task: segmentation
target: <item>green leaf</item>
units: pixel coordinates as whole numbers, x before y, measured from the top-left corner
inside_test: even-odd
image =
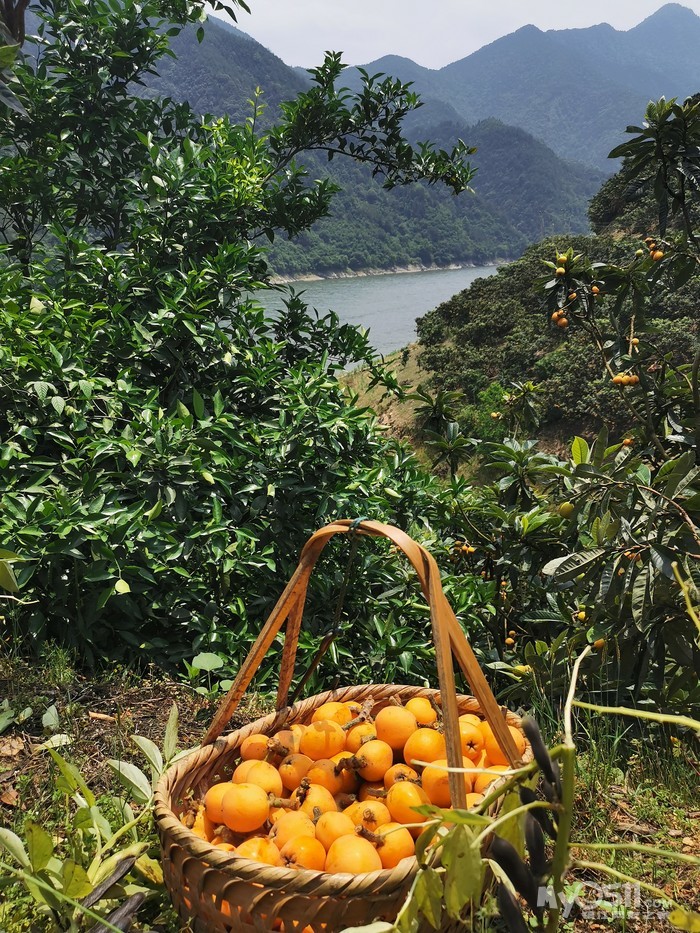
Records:
[[[31,865],[29,857],[20,838],[13,832],[6,828],[0,827],[0,846],[18,862],[24,869],[29,869]]]
[[[421,865],[424,861],[424,856],[439,830],[439,824],[436,822],[429,826],[419,834],[415,844],[415,851],[416,857]]]
[[[94,834],[96,828],[103,840],[107,841],[112,837],[113,833],[110,825],[97,806],[91,807],[84,806],[77,809],[73,819],[73,825],[78,830]]]
[[[522,859],[525,853],[525,841],[522,814],[502,823],[496,828],[495,833],[502,838],[509,842],[515,849]],[[511,790],[505,796],[498,814],[499,819],[505,816],[510,812],[518,808],[521,804],[519,794],[516,790]]]
[[[431,926],[436,930],[440,928],[442,913],[443,888],[440,874],[433,868],[427,867],[419,871],[414,892],[414,896],[419,910]]]
[[[192,395],[192,403],[195,414],[198,419],[204,418],[205,408],[203,399],[200,393],[194,387]]]
[[[604,425],[601,429],[595,440],[591,454],[591,461],[593,465],[599,468],[602,466],[605,458],[605,453],[608,445],[609,435],[608,428]]]
[[[563,582],[574,579],[580,574],[585,572],[595,566],[608,553],[606,548],[594,548],[588,550],[558,558],[548,562],[540,571],[545,575],[553,575],[557,581]]]
[[[60,727],[60,722],[58,712],[56,707],[53,703],[42,716],[42,726],[46,733],[56,733]]]
[[[12,567],[6,560],[0,560],[0,587],[10,593],[15,593],[19,592],[19,587]]]
[[[0,69],[5,69],[10,67],[13,63],[20,48],[19,44],[8,44],[0,46]]]
[[[25,825],[24,829],[31,866],[34,872],[42,871],[46,867],[54,852],[54,846],[51,835],[34,821],[28,821]]]
[[[651,561],[655,568],[662,574],[670,579],[674,579],[673,569],[672,565],[680,557],[672,549],[660,544],[655,544],[649,546],[649,553]]]
[[[395,929],[394,924],[384,921],[377,921],[364,926],[344,928],[343,933],[392,933]]]
[[[73,743],[73,737],[64,733],[56,733],[46,740],[46,741],[35,747],[36,752],[53,749],[66,746]]]
[[[50,383],[43,381],[38,381],[33,384],[34,391],[42,402],[46,400],[49,391],[55,392],[55,388]]]
[[[483,868],[479,843],[474,833],[470,832],[465,825],[453,827],[445,839],[441,851],[441,862],[446,870],[444,885],[445,899],[445,906],[450,917],[456,920],[460,919],[465,906],[471,902],[479,903],[481,897],[483,882]]]
[[[59,416],[63,414],[66,405],[65,401],[62,397],[58,396],[54,396],[51,400],[51,404],[54,409]]]
[[[129,762],[114,759],[110,759],[106,762],[116,773],[121,781],[133,795],[135,801],[142,804],[149,803],[152,798],[152,790],[151,783],[141,769]]]
[[[138,735],[132,735],[131,739],[143,753],[151,766],[156,776],[160,776],[163,771],[164,764],[162,755],[157,746],[151,740],[144,736]]]
[[[93,890],[93,886],[89,879],[87,873],[83,867],[70,859],[66,859],[62,867],[61,874],[62,890],[65,895],[74,899],[79,899],[87,896]]]
[[[150,521],[156,518],[161,514],[163,507],[163,503],[161,499],[158,499],[156,502],[145,514],[146,519]]]
[[[201,653],[192,659],[192,666],[200,671],[209,672],[220,668],[224,666],[224,662],[222,658],[214,653]]]
[[[61,775],[56,785],[58,789],[64,793],[71,794],[79,792],[85,800],[88,806],[95,806],[96,800],[94,795],[86,783],[82,775],[77,767],[71,763],[67,762],[60,754],[50,747],[48,749],[49,753],[58,767]]]
[[[590,453],[588,444],[583,438],[576,436],[572,444],[571,453],[573,462],[577,465],[589,462]]]

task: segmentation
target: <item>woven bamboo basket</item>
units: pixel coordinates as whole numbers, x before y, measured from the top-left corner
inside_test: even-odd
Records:
[[[462,767],[458,719],[464,712],[477,712],[488,721],[507,759],[515,766],[533,759],[529,745],[521,760],[508,726],[521,727],[520,718],[498,706],[468,642],[443,593],[438,568],[431,555],[399,529],[372,521],[352,522],[344,519],[319,530],[307,542],[296,570],[264,626],[226,697],[222,701],[200,748],[168,770],[159,781],[155,794],[155,816],[161,842],[164,879],[180,917],[197,933],[270,933],[274,930],[299,933],[309,926],[316,933],[330,933],[376,920],[394,920],[418,871],[415,859],[404,859],[396,868],[357,875],[298,870],[262,865],[215,848],[185,827],[179,818],[189,796],[202,797],[206,789],[232,767],[244,738],[255,733],[271,734],[295,723],[308,723],[316,707],[330,701],[373,700],[375,712],[395,699],[404,702],[415,696],[428,696],[441,705],[449,766]],[[403,551],[415,569],[430,609],[439,691],[412,686],[373,684],[336,689],[287,706],[308,583],[314,566],[325,544],[337,533],[388,538]],[[286,622],[276,711],[224,737],[220,737],[274,639]],[[456,772],[449,777],[453,805],[465,806],[464,783]],[[458,696],[455,689],[454,658],[466,677],[474,696]]]

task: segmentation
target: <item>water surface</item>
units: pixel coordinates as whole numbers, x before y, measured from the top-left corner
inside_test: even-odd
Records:
[[[341,321],[368,328],[371,345],[380,353],[387,354],[402,348],[416,339],[415,320],[470,285],[475,279],[496,273],[496,265],[489,266],[415,272],[382,274],[292,283],[296,293],[302,293],[307,304],[323,314],[333,309]],[[269,310],[276,310],[282,307],[280,292],[256,292],[255,298]]]

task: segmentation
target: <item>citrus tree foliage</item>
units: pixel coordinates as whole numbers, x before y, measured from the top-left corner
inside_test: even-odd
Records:
[[[268,319],[250,295],[268,278],[265,257],[254,238],[301,231],[327,211],[334,190],[328,182],[312,183],[295,159],[306,149],[351,154],[391,187],[422,178],[461,190],[471,178],[462,143],[449,153],[424,144],[411,147],[401,134],[401,119],[419,103],[407,87],[388,79],[351,95],[334,90],[342,65],[334,54],[315,72],[312,89],[284,107],[284,121],[263,136],[256,133],[256,110],[245,125],[194,117],[186,106],[137,97],[138,85],[168,51],[168,39],[184,23],[201,17],[201,5],[160,0],[120,3],[43,0],[37,36],[18,72],[26,114],[6,113],[0,126],[0,291],[4,308],[0,326],[0,467],[3,483],[0,540],[25,559],[15,566],[24,600],[16,624],[33,640],[56,637],[73,644],[89,659],[144,649],[162,661],[176,661],[206,647],[220,648],[236,663],[311,530],[332,517],[371,513],[406,525],[431,507],[414,463],[377,432],[372,415],[349,404],[333,373],[370,353],[364,338],[331,315],[319,319],[294,299],[281,319]]]

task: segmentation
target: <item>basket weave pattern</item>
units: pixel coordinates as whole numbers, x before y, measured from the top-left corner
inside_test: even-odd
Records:
[[[394,697],[403,703],[415,696],[432,696],[439,703],[439,691],[412,686],[368,685],[337,689],[296,703],[293,707],[270,714],[193,753],[171,768],[156,790],[155,815],[162,846],[164,878],[177,911],[196,933],[271,931],[275,921],[283,921],[285,933],[313,925],[315,932],[324,928],[330,933],[377,919],[393,920],[403,903],[417,871],[416,860],[406,860],[395,868],[360,875],[332,874],[265,866],[220,850],[200,839],[183,825],[178,818],[184,806],[184,795],[191,790],[198,798],[238,756],[238,749],[247,736],[257,733],[271,734],[294,723],[310,721],[313,711],[325,702],[374,699],[377,711]],[[459,713],[479,712],[478,703],[473,697],[457,696]],[[514,713],[506,713],[507,724],[520,728],[520,719]],[[531,760],[532,754],[528,747],[524,760]]]

